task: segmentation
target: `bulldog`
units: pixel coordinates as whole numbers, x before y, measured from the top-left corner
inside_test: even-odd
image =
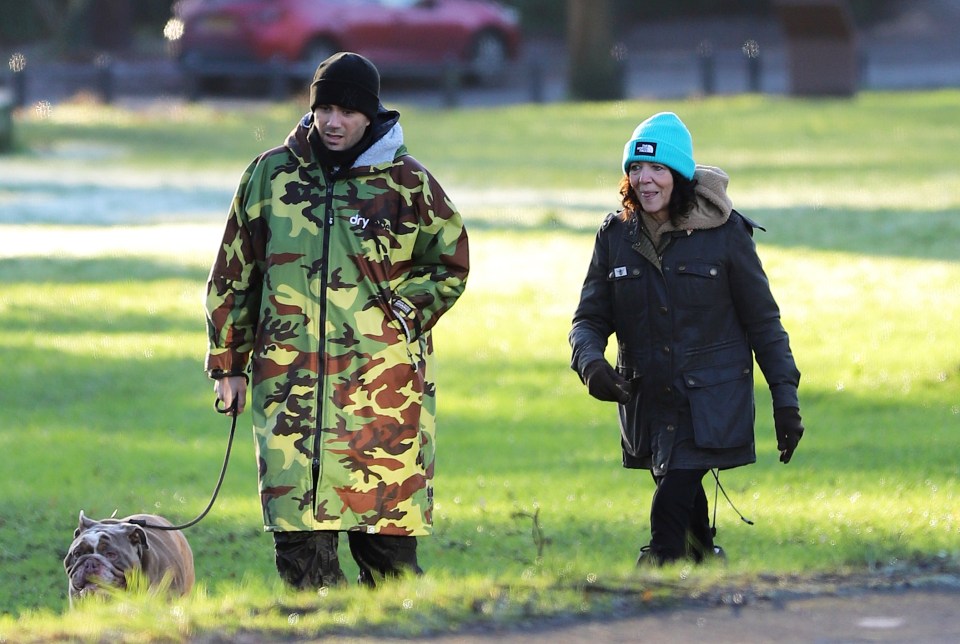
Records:
[[[134,524],[130,520],[143,520],[149,525],[173,526],[170,522],[162,517],[150,514],[137,514],[121,519],[110,518],[99,521],[88,519],[81,510],[79,517],[79,524],[74,534],[74,539],[63,562],[69,581],[69,596],[71,607],[75,598],[95,593],[101,587],[126,588],[128,573],[140,570],[151,588],[168,581],[170,591],[182,594],[188,593],[194,584],[195,576],[192,550],[181,531],[158,530]]]

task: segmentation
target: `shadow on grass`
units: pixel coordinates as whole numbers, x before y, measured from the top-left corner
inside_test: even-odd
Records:
[[[960,238],[960,212],[950,209],[925,211],[832,209],[811,207],[774,209],[768,208],[743,209],[743,214],[763,226],[767,231],[757,231],[754,236],[758,244],[788,248],[808,248],[820,251],[832,251],[870,256],[884,256],[930,260],[958,261],[956,240]],[[601,209],[591,210],[582,208],[574,211],[544,207],[513,216],[474,216],[468,222],[468,229],[525,234],[540,234],[554,232],[594,235],[608,213]]]
[[[190,265],[142,257],[97,257],[93,258],[73,257],[19,257],[0,259],[0,274],[3,284],[76,284],[152,282],[170,279],[188,279],[204,284],[207,276],[206,270]]]
[[[790,208],[786,209],[756,209],[744,213],[765,227],[768,231],[754,236],[759,243],[789,248],[806,247],[821,251],[834,251],[853,254],[951,261],[958,261],[957,241],[960,237],[960,212],[953,210],[909,211],[895,210],[873,210],[810,208]]]
[[[952,261],[957,260],[956,239],[960,238],[960,213],[951,209],[915,211],[844,208],[823,208],[812,206],[783,208],[748,208],[741,211],[766,229],[755,234],[757,243],[788,248],[806,248],[855,254]],[[20,258],[0,260],[0,274],[9,274],[5,281],[21,282],[146,281],[177,277],[205,279],[205,270],[150,259],[98,258]],[[609,212],[601,205],[556,200],[544,202],[528,208],[476,208],[465,214],[468,231],[489,231],[523,234],[565,233],[594,235]],[[125,220],[111,223],[131,224],[144,222]],[[94,226],[98,222],[83,222]]]
[[[132,187],[112,186],[108,188],[98,184],[58,184],[42,180],[33,182],[22,182],[2,187],[7,197],[0,207],[0,224],[44,224],[93,226],[123,224],[168,223],[179,221],[193,221],[209,212],[209,221],[217,221],[219,213],[224,212],[232,196],[231,189],[213,189],[195,185],[180,187],[168,184],[157,187]]]

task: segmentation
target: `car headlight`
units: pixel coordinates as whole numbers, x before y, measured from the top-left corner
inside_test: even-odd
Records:
[[[182,20],[178,18],[171,18],[164,27],[163,31],[163,35],[165,39],[172,42],[178,40],[183,36],[184,30],[184,24]]]

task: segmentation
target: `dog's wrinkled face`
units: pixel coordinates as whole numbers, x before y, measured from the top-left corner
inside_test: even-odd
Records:
[[[106,586],[125,588],[126,583],[125,573],[140,568],[143,553],[148,547],[145,531],[134,524],[118,522],[114,520],[96,521],[88,519],[81,513],[79,526],[75,532],[74,540],[63,563],[69,579],[69,592],[71,599],[95,592],[99,587]]]

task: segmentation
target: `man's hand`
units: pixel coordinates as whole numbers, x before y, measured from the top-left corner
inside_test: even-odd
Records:
[[[589,363],[584,370],[583,377],[591,396],[601,401],[616,402],[620,404],[626,404],[630,399],[630,383],[617,372],[606,360],[600,359]]]
[[[222,402],[223,409],[229,409],[235,399],[237,400],[237,406],[236,415],[240,415],[244,411],[247,386],[247,379],[243,376],[226,376],[215,380],[214,390],[218,400]],[[227,415],[233,416],[234,412],[228,410]]]
[[[780,461],[785,464],[789,462],[804,432],[798,408],[790,407],[774,409],[774,418],[778,447],[780,451]]]

